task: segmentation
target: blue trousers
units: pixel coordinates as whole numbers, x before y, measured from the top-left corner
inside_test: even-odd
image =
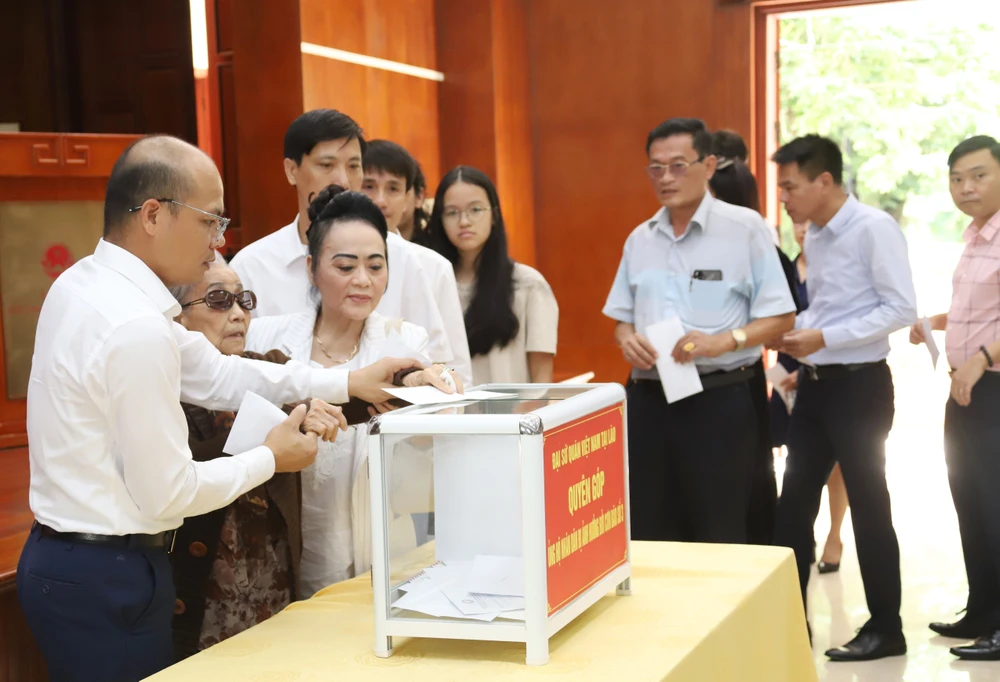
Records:
[[[166,551],[124,548],[78,543],[41,535],[36,526],[27,539],[17,570],[17,585],[19,601],[29,626],[45,659],[52,682],[131,682],[141,680],[171,665],[174,659],[171,629],[175,596],[171,570]]]

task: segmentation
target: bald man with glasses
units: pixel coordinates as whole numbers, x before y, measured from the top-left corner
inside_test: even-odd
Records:
[[[316,434],[299,432],[306,412],[303,406],[269,433],[263,445],[240,454],[197,463],[192,459],[181,401],[217,410],[236,410],[248,389],[279,405],[311,397],[344,404],[350,395],[382,403],[393,374],[415,363],[386,360],[358,371],[314,370],[300,364],[279,365],[224,356],[201,334],[189,332],[173,321],[181,307],[167,288],[199,282],[224,243],[225,220],[221,178],[209,156],[175,137],[157,136],[134,142],[116,162],[107,185],[104,235],[94,254],[73,265],[54,282],[40,311],[29,385],[27,424],[31,470],[29,501],[36,520],[22,553],[17,572],[18,598],[53,680],[117,682],[144,679],[172,663],[173,584],[168,556],[182,519],[221,508],[280,472],[296,472],[312,463],[317,451],[317,436],[332,440],[343,423],[340,409],[325,404],[326,418]]]

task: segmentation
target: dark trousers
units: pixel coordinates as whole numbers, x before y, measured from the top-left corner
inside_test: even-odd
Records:
[[[632,538],[636,540],[744,543],[746,539],[746,521],[751,467],[756,438],[756,418],[747,382],[709,390],[673,404],[667,404],[661,384],[657,381],[630,381],[627,388],[628,408],[628,448]]]
[[[143,679],[169,666],[174,660],[171,630],[174,601],[174,589],[167,551],[120,548],[71,542],[58,538],[42,537],[36,527],[29,536],[18,564],[17,583],[19,601],[29,626],[45,659],[52,682],[131,682]]]
[[[969,587],[966,618],[978,622],[991,629],[1000,629],[1000,414],[1000,375],[987,372],[973,388],[970,405],[963,408],[950,398],[946,407],[944,433],[945,437],[945,453],[951,490],[958,520]]]
[[[767,545],[772,544],[777,504],[777,489],[772,446],[771,422],[771,411],[763,360],[754,365],[756,373],[748,382],[757,422],[757,439],[752,464],[751,483],[747,522],[747,540],[750,544]]]
[[[878,363],[838,378],[811,380],[800,369],[798,393],[790,425],[786,466],[776,523],[775,543],[792,548],[795,553],[804,601],[814,549],[813,527],[820,507],[822,491],[836,461],[840,463],[851,505],[852,519],[861,573],[871,619],[866,628],[890,634],[901,631],[900,607],[901,595],[899,547],[891,516],[890,499],[885,478],[885,442],[894,418],[894,389],[890,371],[886,363]]]

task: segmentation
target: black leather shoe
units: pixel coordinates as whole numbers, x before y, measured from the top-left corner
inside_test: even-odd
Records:
[[[929,628],[936,633],[945,637],[963,639],[975,639],[990,634],[993,628],[981,625],[965,617],[953,623],[934,622],[929,624]]]
[[[954,647],[950,649],[951,653],[964,660],[993,661],[1000,660],[1000,630],[996,630],[990,634],[980,637],[969,645]]]
[[[821,560],[818,564],[817,569],[819,574],[826,574],[838,572],[840,567],[840,563],[828,563]]]
[[[843,662],[866,661],[905,654],[907,650],[906,642],[902,633],[886,634],[874,631],[862,629],[854,639],[841,647],[826,651],[826,655],[833,661]]]

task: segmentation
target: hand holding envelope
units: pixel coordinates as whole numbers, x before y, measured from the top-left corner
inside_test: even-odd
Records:
[[[650,326],[646,330],[646,336],[657,353],[656,366],[668,403],[673,403],[695,394],[702,392],[703,388],[697,368],[692,362],[681,363],[674,358],[673,353],[679,342],[686,333],[679,317],[675,316]]]
[[[246,452],[262,445],[270,447],[275,456],[277,471],[298,471],[312,463],[317,451],[317,437],[334,440],[338,432],[347,428],[341,409],[316,399],[308,411],[305,404],[298,405],[290,416],[279,408],[253,392],[247,392],[231,428],[222,452],[232,455]]]

